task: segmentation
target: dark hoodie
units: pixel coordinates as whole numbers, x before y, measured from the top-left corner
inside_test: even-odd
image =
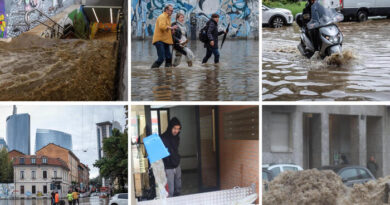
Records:
[[[224,31],[218,31],[218,24],[215,20],[211,18],[206,24],[208,27],[207,32],[207,36],[209,41],[205,43],[205,47],[207,48],[207,47],[214,48],[218,48],[218,36],[224,34]],[[214,45],[215,46],[211,47],[210,42],[210,41],[214,41]]]
[[[171,155],[163,159],[165,169],[173,169],[177,167],[180,163],[180,158],[178,147],[179,149],[180,138],[179,136],[180,132],[175,136],[173,136],[172,132],[172,128],[177,125],[181,126],[180,121],[175,117],[173,117],[169,122],[167,130],[161,135],[161,138],[164,144],[168,149],[169,154]]]

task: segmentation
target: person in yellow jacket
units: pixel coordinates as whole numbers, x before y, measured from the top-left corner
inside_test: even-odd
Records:
[[[67,198],[68,199],[68,203],[69,205],[73,205],[73,199],[72,192],[70,191],[68,191]]]
[[[76,205],[76,201],[77,203],[77,205],[79,205],[79,195],[78,197],[79,194],[77,189],[75,189],[72,193],[73,200],[73,204]]]
[[[173,43],[172,35],[172,31],[176,29],[178,27],[176,26],[171,27],[171,16],[173,12],[173,7],[172,5],[168,5],[164,7],[164,12],[158,17],[156,21],[152,44],[156,47],[158,56],[158,58],[153,64],[150,68],[157,68],[161,66],[165,59],[165,67],[171,67],[172,65],[172,55],[170,49],[170,45],[174,44]]]

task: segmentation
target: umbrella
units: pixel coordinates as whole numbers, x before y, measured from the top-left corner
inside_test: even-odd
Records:
[[[223,39],[221,45],[221,50],[222,48],[222,47],[226,38],[227,35],[229,31],[230,24],[229,22],[227,29],[226,28],[226,33],[224,34]]]

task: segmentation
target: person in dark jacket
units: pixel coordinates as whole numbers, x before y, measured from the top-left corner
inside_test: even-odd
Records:
[[[215,63],[219,63],[219,58],[220,56],[218,46],[218,37],[219,35],[223,35],[226,31],[218,31],[218,27],[219,15],[217,14],[212,14],[211,19],[206,23],[207,29],[208,27],[207,32],[208,42],[205,43],[205,47],[207,50],[206,55],[203,59],[202,63],[207,63],[208,59],[210,58],[213,53],[214,56],[214,61]]]
[[[377,164],[375,159],[374,156],[371,156],[369,162],[367,162],[367,167],[374,176],[377,177],[377,171],[379,167],[378,164]]]
[[[179,196],[181,192],[181,175],[180,160],[181,158],[179,152],[180,137],[179,136],[181,128],[180,121],[174,116],[169,122],[167,130],[160,136],[165,146],[170,154],[168,157],[163,158],[164,165],[167,178],[169,193],[169,197],[175,196]]]
[[[312,12],[311,14],[312,6],[316,0],[308,0],[302,13],[304,27],[306,27],[306,33],[311,40],[313,44],[314,48],[318,49],[319,40],[318,37],[318,33],[317,29],[310,29],[309,31],[307,24],[311,21],[312,17]]]

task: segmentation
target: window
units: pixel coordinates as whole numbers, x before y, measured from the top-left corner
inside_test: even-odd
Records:
[[[36,186],[34,185],[32,185],[32,194],[36,194]]]
[[[36,179],[36,171],[32,171],[32,179]]]
[[[24,171],[20,171],[20,179],[24,179]]]
[[[36,164],[36,158],[31,158],[31,162],[32,164]]]
[[[342,171],[340,175],[340,176],[342,179],[343,180],[349,181],[351,180],[355,180],[359,178],[357,171],[357,169],[347,169],[343,171]]]
[[[24,194],[24,186],[20,186],[20,193],[23,194]]]
[[[43,185],[43,193],[46,194],[47,192],[47,186],[45,185]]]
[[[128,194],[127,193],[125,194],[119,194],[118,197],[120,199],[128,199]]]
[[[19,162],[21,163],[19,164],[24,164],[24,159],[25,158],[21,157]]]
[[[369,173],[365,170],[363,169],[359,169],[360,176],[359,177],[359,178],[364,179],[371,179],[372,178]]]
[[[43,171],[43,178],[46,179],[47,179],[47,171]]]
[[[279,167],[276,167],[270,170],[272,173],[274,177],[275,177],[280,174],[281,171]]]
[[[57,171],[54,171],[54,178],[57,178]]]
[[[290,132],[290,117],[288,113],[272,113],[272,116],[270,120],[270,126],[269,131],[270,129],[271,148],[271,152],[290,152],[291,150],[290,141],[291,143],[290,137],[291,139]]]
[[[45,164],[47,164],[47,158],[45,157],[42,158],[42,163]]]
[[[298,168],[297,167],[289,166],[285,166],[283,167],[284,171],[298,171]]]

